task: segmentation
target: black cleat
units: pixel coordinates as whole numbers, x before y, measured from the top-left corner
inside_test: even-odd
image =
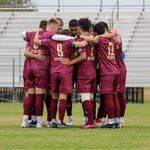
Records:
[[[121,128],[120,124],[119,123],[115,123],[116,128]]]
[[[112,128],[112,129],[116,128],[116,124],[114,123],[112,124],[107,124],[101,128]]]
[[[58,128],[58,124],[54,122],[52,124],[52,128]]]
[[[57,126],[57,128],[68,128],[70,126],[68,126],[64,123],[58,123]]]

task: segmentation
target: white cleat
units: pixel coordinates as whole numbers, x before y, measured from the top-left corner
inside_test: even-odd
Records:
[[[28,126],[28,122],[26,121],[22,121],[22,123],[21,127],[23,128],[27,128]]]
[[[43,128],[43,124],[41,124],[37,123],[36,128]]]
[[[46,128],[50,128],[51,126],[51,122],[47,121],[45,125]]]
[[[73,121],[69,121],[65,124],[68,126],[72,126],[73,125]]]

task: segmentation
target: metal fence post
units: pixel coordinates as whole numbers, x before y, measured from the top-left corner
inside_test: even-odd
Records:
[[[60,0],[58,0],[58,7],[57,12],[60,12]]]
[[[145,0],[143,0],[143,7],[142,11],[145,11]]]
[[[117,21],[119,21],[119,0],[117,2]]]
[[[100,0],[100,12],[102,12],[103,2],[103,0]]]
[[[13,93],[13,103],[15,100],[15,59],[13,59],[12,73],[12,79]]]

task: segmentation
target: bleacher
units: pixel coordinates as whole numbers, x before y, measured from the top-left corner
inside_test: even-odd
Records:
[[[94,11],[90,12],[58,12],[57,13],[53,12],[49,13],[47,12],[0,12],[0,69],[1,67],[0,76],[0,87],[12,87],[12,80],[13,82],[12,75],[13,75],[12,70],[12,59],[15,58],[15,86],[18,87],[22,86],[22,80],[21,78],[24,59],[23,53],[24,53],[25,42],[21,39],[20,34],[21,31],[27,30],[29,31],[37,29],[39,22],[43,19],[48,19],[52,17],[56,17],[58,16],[63,18],[65,23],[65,28],[68,28],[68,23],[71,18],[75,18],[78,19],[82,17],[88,17],[94,22],[101,21],[101,20],[105,21],[109,24],[110,15],[111,17],[110,11],[102,12],[97,13],[97,11],[93,12]],[[126,57],[125,62],[126,63],[128,72],[127,77],[127,87],[150,87],[150,77],[149,79],[150,71],[149,69],[150,65],[150,54],[149,50],[150,42],[150,12],[125,12],[120,12],[119,22],[116,22],[114,26],[122,37],[123,41],[123,47],[126,53]]]

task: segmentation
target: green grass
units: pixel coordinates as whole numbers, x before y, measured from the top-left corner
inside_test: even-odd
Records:
[[[126,124],[124,128],[118,129],[80,129],[78,126],[82,124],[82,110],[80,104],[74,104],[73,113],[74,111],[74,127],[69,129],[51,129],[53,128],[45,129],[47,128],[39,129],[33,129],[29,128],[27,129],[23,129],[20,127],[22,116],[22,104],[18,103],[11,104],[4,103],[0,103],[0,150],[150,150],[150,103],[142,104],[127,104],[126,120]],[[46,114],[43,115],[46,116]]]

